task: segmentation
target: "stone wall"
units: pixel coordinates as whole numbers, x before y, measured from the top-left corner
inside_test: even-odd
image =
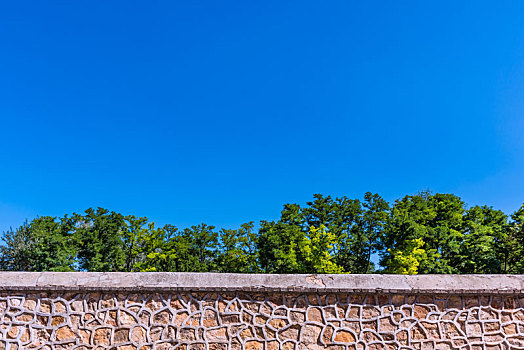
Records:
[[[524,276],[397,276],[375,275],[259,275],[158,273],[144,274],[50,273],[0,273],[0,349],[200,349],[204,350],[233,349],[370,349],[462,349],[467,350],[524,349]]]

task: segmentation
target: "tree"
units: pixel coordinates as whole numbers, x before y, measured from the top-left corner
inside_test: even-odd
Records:
[[[85,215],[74,214],[76,229],[76,233],[80,246],[78,254],[80,270],[85,271],[110,272],[111,271],[124,271],[125,267],[126,259],[122,237],[128,229],[123,215],[115,212],[111,212],[102,208],[95,209],[90,208],[85,211]]]
[[[343,268],[334,262],[332,251],[336,241],[336,236],[332,233],[326,230],[325,226],[321,225],[318,229],[313,226],[310,227],[309,234],[303,238],[299,245],[300,261],[302,261],[302,273],[342,273],[344,272]]]
[[[3,244],[0,248],[0,269],[10,271],[33,271],[34,249],[34,244],[32,232],[29,224],[27,221],[15,230],[11,229],[3,234],[2,239]]]
[[[218,255],[216,263],[217,272],[244,273],[257,273],[261,272],[258,262],[257,240],[257,236],[253,229],[254,225],[252,221],[241,225],[240,229],[222,229],[219,233],[219,244]]]
[[[506,243],[509,253],[507,257],[508,273],[517,273],[521,274],[524,273],[524,203],[518,210],[511,215],[512,220],[508,229],[508,235]]]
[[[391,272],[395,256],[402,252],[409,250],[416,240],[423,240],[425,253],[417,255],[419,273],[456,273],[460,271],[453,264],[459,252],[463,236],[462,232],[464,208],[465,204],[459,197],[451,194],[432,194],[428,192],[422,192],[413,196],[408,196],[396,201],[390,213],[383,240],[385,245],[388,249],[382,253],[381,265],[385,267],[385,272]]]
[[[353,245],[354,245],[353,251],[357,252],[357,257],[355,273],[368,273],[373,272],[373,268],[371,260],[372,255],[380,251],[382,244],[384,234],[384,230],[388,219],[389,205],[381,196],[367,192],[364,197],[362,214],[358,218],[354,233]]]
[[[146,237],[150,237],[149,232],[154,229],[154,223],[148,223],[148,219],[145,217],[137,217],[130,215],[125,217],[125,225],[122,230],[121,237],[123,248],[123,252],[125,256],[124,271],[130,272],[135,270],[135,265],[139,264],[140,261],[144,260],[147,253],[148,252],[143,250]]]
[[[459,273],[501,273],[505,271],[507,251],[505,243],[507,239],[507,217],[503,212],[487,206],[474,206],[466,211],[463,217],[463,237],[460,246],[460,251],[453,261],[453,265],[457,268]]]
[[[77,242],[73,233],[73,219],[66,217],[58,219],[55,217],[46,216],[36,218],[29,223],[25,223],[15,231],[11,230],[5,233],[2,239],[5,245],[0,248],[1,256],[1,266],[3,270],[24,271],[73,271],[76,267]]]

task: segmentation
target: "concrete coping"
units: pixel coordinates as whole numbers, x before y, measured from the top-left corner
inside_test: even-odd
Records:
[[[413,294],[524,294],[524,275],[395,275],[373,274],[364,275],[350,274],[301,275],[297,274],[253,274],[160,272],[128,273],[115,272],[109,273],[83,272],[0,272],[0,290],[5,291],[110,291],[114,292],[137,291],[171,292],[178,291],[216,291],[220,292],[235,291],[257,292],[342,293]]]

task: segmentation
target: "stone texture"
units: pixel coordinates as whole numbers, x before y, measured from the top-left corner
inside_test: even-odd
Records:
[[[463,350],[524,349],[524,299],[519,291],[510,296],[504,288],[502,297],[496,288],[475,295],[455,293],[458,283],[452,283],[450,292],[421,293],[419,288],[413,293],[385,293],[382,288],[374,288],[373,293],[340,291],[318,292],[318,288],[330,283],[327,277],[319,275],[309,279],[312,290],[290,292],[284,288],[280,291],[264,290],[253,291],[225,290],[218,288],[201,291],[162,289],[157,290],[121,285],[121,289],[82,290],[89,279],[80,276],[74,280],[82,284],[75,291],[57,288],[57,291],[30,289],[25,289],[29,283],[23,281],[22,288],[0,291],[0,349],[56,349],[99,350],[200,349],[204,350],[265,349],[409,350],[459,349]],[[70,287],[72,282],[65,281],[62,274],[46,274],[44,280],[57,287],[62,282]],[[125,283],[130,274],[115,274],[116,282]],[[112,274],[101,274],[99,282],[109,284],[107,278]],[[148,281],[156,281],[153,276]]]

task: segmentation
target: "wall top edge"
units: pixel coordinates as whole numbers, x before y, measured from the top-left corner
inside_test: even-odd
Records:
[[[445,294],[524,294],[524,275],[392,275],[370,274],[366,275],[350,274],[335,275],[261,274],[199,273],[158,272],[154,273],[123,273],[117,272],[107,273],[85,272],[0,272],[0,291],[89,291],[99,290],[108,291],[156,291],[160,292],[177,291],[229,291],[270,292],[374,293]]]

